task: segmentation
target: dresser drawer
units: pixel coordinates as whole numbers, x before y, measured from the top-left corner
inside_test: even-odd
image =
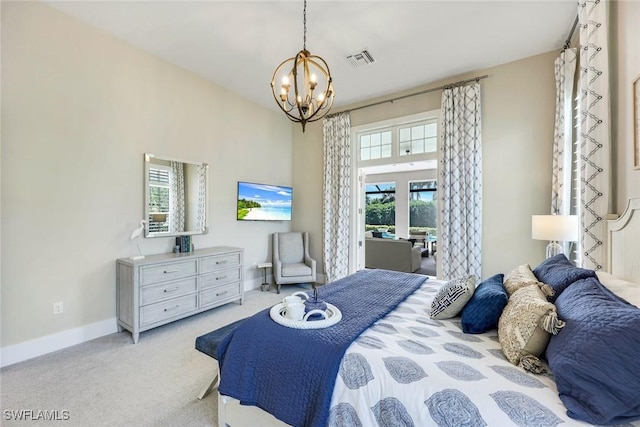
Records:
[[[141,288],[141,298],[140,302],[143,306],[163,300],[188,294],[193,293],[197,291],[197,280],[195,276],[193,277],[176,281],[161,283],[163,284],[145,286]]]
[[[241,274],[241,267],[222,270],[217,272],[206,274],[200,276],[200,290],[206,289],[211,287],[220,285],[240,280]]]
[[[141,285],[153,284],[156,283],[195,275],[197,271],[197,260],[193,259],[193,260],[170,262],[160,265],[142,266],[140,274]]]
[[[201,308],[206,306],[228,298],[240,295],[240,281],[235,283],[227,284],[222,286],[205,290],[201,292],[200,297],[200,306]]]
[[[200,268],[199,273],[205,273],[210,272],[237,266],[241,265],[241,253],[233,253],[216,256],[204,257],[199,260],[200,264]]]
[[[197,294],[193,294],[146,306],[141,308],[140,313],[140,322],[142,327],[167,320],[197,310]]]

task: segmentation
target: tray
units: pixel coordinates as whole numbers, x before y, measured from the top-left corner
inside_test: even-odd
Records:
[[[321,313],[325,314],[326,318],[321,320],[316,320],[312,321],[308,320],[302,320],[298,321],[289,319],[283,316],[283,312],[285,309],[285,303],[279,303],[272,307],[270,311],[270,316],[276,323],[290,328],[301,329],[316,329],[325,328],[336,324],[342,319],[342,314],[338,308],[331,304],[327,303],[327,309],[323,312],[319,310],[313,310],[306,314],[305,316],[316,313]]]

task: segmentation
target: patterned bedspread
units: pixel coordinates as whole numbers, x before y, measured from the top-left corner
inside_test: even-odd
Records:
[[[430,280],[392,312],[362,334],[348,349],[343,359],[332,397],[328,426],[525,426],[540,427],[562,425],[589,425],[567,417],[565,408],[559,398],[551,375],[532,375],[509,363],[503,356],[495,330],[481,335],[463,334],[458,318],[443,321],[431,320],[428,314],[432,298],[443,282]]]

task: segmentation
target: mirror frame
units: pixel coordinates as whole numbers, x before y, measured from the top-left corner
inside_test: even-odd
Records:
[[[159,237],[166,237],[190,235],[204,234],[208,233],[209,207],[209,164],[204,162],[198,162],[186,161],[166,156],[161,156],[150,153],[145,153],[144,158],[144,218],[147,222],[145,224],[145,231],[144,235],[146,238]],[[168,161],[177,161],[186,164],[205,167],[205,176],[204,180],[205,192],[205,203],[204,226],[201,230],[189,230],[181,232],[150,232],[149,227],[149,221],[150,211],[149,207],[150,197],[150,193],[149,170],[153,159]]]

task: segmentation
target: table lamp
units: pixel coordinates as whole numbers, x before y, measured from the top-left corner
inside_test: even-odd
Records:
[[[577,215],[532,215],[532,239],[550,241],[546,248],[546,257],[549,258],[558,254],[563,253],[563,247],[557,242],[578,241],[579,235],[579,224]]]

